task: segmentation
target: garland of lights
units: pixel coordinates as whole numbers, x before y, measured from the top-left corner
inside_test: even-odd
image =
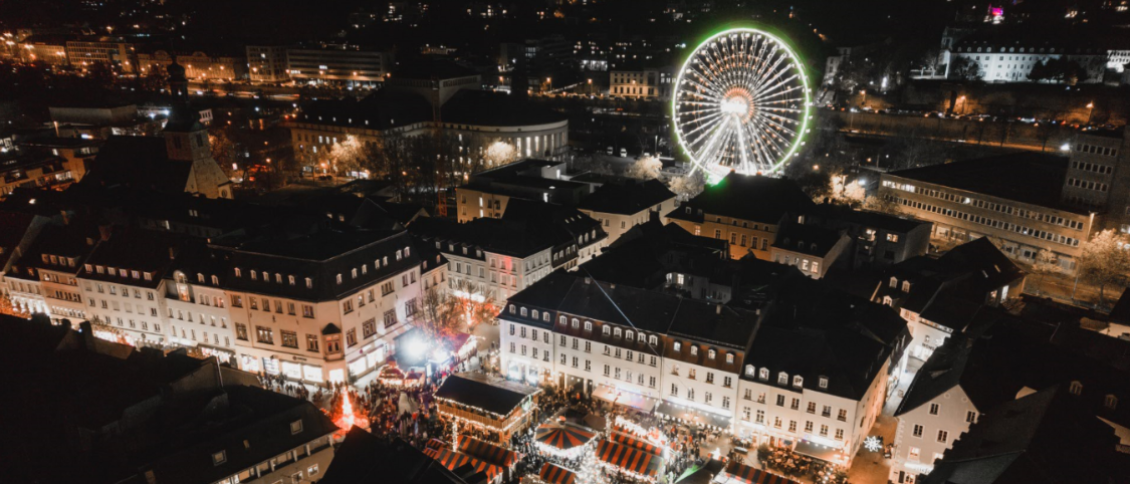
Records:
[[[743,174],[778,174],[790,159],[796,156],[811,117],[811,92],[806,74],[790,46],[774,35],[753,28],[735,28],[715,34],[700,44],[690,55],[679,72],[672,97],[672,115],[677,140],[697,168],[705,171],[713,183],[731,171]]]

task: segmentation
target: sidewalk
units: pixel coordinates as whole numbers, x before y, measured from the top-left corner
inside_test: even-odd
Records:
[[[848,471],[848,481],[853,484],[882,484],[887,482],[890,474],[891,459],[884,458],[883,451],[871,452],[861,445]],[[881,437],[884,445],[893,442],[897,428],[897,419],[887,415],[881,415],[877,420],[869,435]]]

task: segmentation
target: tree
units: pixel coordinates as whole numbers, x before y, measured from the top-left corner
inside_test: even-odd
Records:
[[[650,156],[648,157],[642,157],[636,160],[625,172],[625,176],[633,178],[646,180],[659,178],[663,168],[662,163],[657,157]]]
[[[450,289],[435,285],[426,290],[423,298],[422,317],[416,323],[430,338],[439,339],[470,328],[479,323],[492,321],[498,312],[492,302],[493,292],[484,291],[481,286],[464,280],[457,280]]]
[[[703,191],[705,186],[705,178],[702,170],[696,170],[694,173],[682,176],[673,177],[669,180],[668,187],[671,191],[675,193],[679,202],[684,202],[693,198]]]
[[[224,125],[215,124],[209,131],[209,140],[211,147],[211,153],[213,158],[222,169],[228,174],[229,178],[241,177],[238,172],[239,151],[236,143],[229,132],[229,127]],[[246,170],[246,166],[242,168]]]
[[[978,81],[982,80],[983,76],[978,63],[965,57],[957,56],[951,62],[949,73],[949,77],[953,79],[967,81]]]
[[[897,216],[901,214],[901,208],[899,204],[891,200],[880,197],[880,196],[873,195],[865,198],[862,205],[863,210],[878,212]]]
[[[1130,251],[1127,247],[1130,242],[1130,238],[1117,232],[1113,229],[1108,229],[1093,235],[1090,240],[1081,244],[1082,253],[1078,260],[1077,269],[1080,276],[1094,283],[1099,285],[1099,305],[1105,305],[1105,286],[1112,283],[1124,283],[1130,273]]]
[[[1034,64],[1028,76],[1029,80],[1040,82],[1064,83],[1072,85],[1089,78],[1087,71],[1076,61],[1064,58],[1050,59]]]

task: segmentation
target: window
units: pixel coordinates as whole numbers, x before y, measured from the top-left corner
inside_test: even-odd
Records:
[[[677,352],[681,351],[681,343],[677,341],[673,343],[673,351]]]
[[[314,309],[312,305],[302,304],[302,313],[303,317],[310,318],[314,318]]]
[[[847,410],[845,409],[841,409],[838,411],[837,420],[840,421],[845,421],[846,423]]]
[[[977,412],[973,411],[967,411],[966,420],[964,420],[968,423],[975,423],[977,415]]]
[[[1107,394],[1104,400],[1104,406],[1109,409],[1114,410],[1116,408],[1118,401],[1117,397],[1111,394]]]
[[[257,334],[257,341],[260,343],[269,344],[273,344],[273,329],[261,326],[256,326]]]
[[[778,384],[783,385],[787,385],[788,383],[788,377],[787,373],[783,372],[780,372],[778,378]]]
[[[384,313],[384,326],[387,328],[395,326],[398,322],[395,310],[389,310]]]
[[[292,435],[296,435],[302,432],[303,428],[303,423],[300,419],[290,423],[290,430]]]
[[[799,388],[803,386],[803,377],[799,375],[795,375],[793,378],[793,386]]]
[[[347,346],[351,347],[357,345],[356,328],[350,329],[346,332],[346,340]]]
[[[1081,382],[1077,381],[1071,381],[1069,388],[1070,393],[1076,395],[1080,395],[1083,387]]]
[[[729,364],[733,364],[734,362],[734,354],[730,353],[729,352],[726,356],[726,363]]]
[[[940,410],[940,404],[934,403],[930,404],[929,413],[931,415],[938,415]]]
[[[947,443],[948,439],[948,432],[944,430],[939,430],[937,436],[937,441],[940,443]]]
[[[362,323],[362,332],[364,338],[368,338],[376,334],[375,319],[371,318]]]
[[[915,462],[919,462],[920,450],[918,447],[911,446],[908,450],[908,460]]]
[[[921,438],[923,434],[925,428],[921,425],[915,424],[913,427],[913,436],[916,437]]]
[[[281,342],[282,346],[290,348],[298,349],[298,342],[297,333],[290,331],[282,330],[280,332],[281,338]]]
[[[770,372],[767,368],[761,368],[759,371],[759,378],[762,380],[768,380]]]
[[[815,414],[816,410],[816,403],[814,402],[808,402],[806,410],[808,414]]]
[[[248,335],[247,326],[241,323],[235,323],[236,338],[240,340],[247,341],[248,339]]]
[[[755,372],[755,367],[752,365],[746,365],[745,370],[745,375],[748,376],[753,377]]]
[[[317,336],[308,334],[306,336],[307,346],[307,350],[313,352],[319,352],[319,345]]]
[[[819,388],[823,389],[827,389],[828,385],[828,378],[824,376],[820,376],[822,377],[819,377],[818,384]]]
[[[221,451],[212,454],[212,457],[214,466],[218,466],[226,462],[226,451],[221,450]]]
[[[784,407],[785,405],[785,396],[783,395],[777,395],[777,397],[776,402],[777,406]]]

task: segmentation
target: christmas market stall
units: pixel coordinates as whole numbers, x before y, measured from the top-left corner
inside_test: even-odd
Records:
[[[782,476],[765,471],[756,469],[750,466],[739,463],[735,461],[731,461],[725,468],[723,472],[716,476],[713,482],[724,484],[798,484],[796,481],[788,479]]]
[[[497,484],[501,482],[503,474],[502,468],[461,453],[455,452],[447,448],[426,448],[423,453],[441,465],[448,469],[453,471],[463,466],[469,466],[476,472],[481,472],[486,474],[488,484]]]
[[[602,467],[615,473],[620,473],[637,480],[652,483],[656,481],[664,465],[664,461],[662,457],[642,450],[608,440],[601,440],[597,447],[596,457]]]
[[[541,390],[536,388],[478,374],[470,373],[461,373],[447,377],[434,394],[440,417],[446,421],[461,428],[467,426],[485,432],[491,442],[508,442],[513,434],[528,427],[532,420],[532,413],[536,411],[537,404],[536,399]]]
[[[387,386],[406,388],[411,388],[416,387],[423,383],[424,379],[424,374],[416,370],[411,370],[407,372],[399,368],[395,362],[391,362],[380,369],[377,377],[380,382]]]
[[[547,462],[543,465],[537,479],[544,484],[576,484],[577,480],[577,476],[574,472],[562,467]]]
[[[551,455],[566,459],[576,458],[595,441],[596,433],[584,430],[577,426],[565,422],[544,424],[538,427],[535,436],[535,445],[538,451],[546,455]]]
[[[523,455],[467,435],[458,435],[458,451],[469,456],[504,469],[508,474],[512,474],[514,467]]]

